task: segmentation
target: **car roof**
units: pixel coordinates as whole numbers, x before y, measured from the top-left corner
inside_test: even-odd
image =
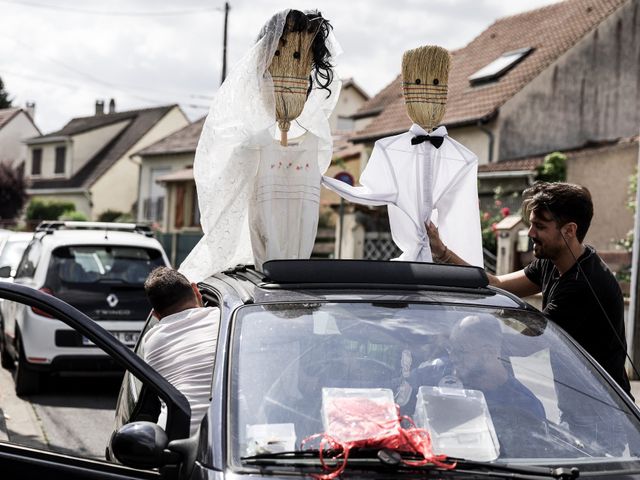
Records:
[[[512,294],[490,286],[485,272],[482,268],[427,263],[356,260],[276,260],[264,263],[262,272],[256,271],[253,266],[242,265],[216,274],[198,284],[205,293],[213,287],[229,305],[264,303],[333,301],[418,302],[464,304],[533,310],[530,306]]]
[[[116,231],[94,230],[58,230],[51,232],[36,233],[36,237],[43,243],[54,248],[58,246],[71,245],[124,245],[134,247],[153,248],[157,249],[161,248],[160,243],[155,239],[139,233]]]

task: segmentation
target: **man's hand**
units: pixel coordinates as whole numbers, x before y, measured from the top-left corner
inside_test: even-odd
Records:
[[[508,291],[520,297],[525,297],[540,292],[540,287],[528,279],[524,273],[524,269],[519,271],[498,276],[493,275],[487,272],[487,276],[490,284]],[[447,248],[440,238],[437,227],[429,220],[425,225],[427,232],[433,257],[438,261],[459,265],[470,265],[453,252]],[[446,255],[446,259],[442,257]]]
[[[438,230],[436,226],[430,221],[425,222],[426,231],[429,238],[429,241],[432,254],[435,258],[442,258],[446,251],[446,247],[440,238]]]

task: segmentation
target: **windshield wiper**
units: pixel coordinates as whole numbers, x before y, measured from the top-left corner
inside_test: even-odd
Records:
[[[388,469],[433,472],[441,476],[446,474],[455,475],[467,474],[477,476],[487,476],[518,479],[519,480],[538,480],[546,478],[561,480],[572,480],[580,477],[578,468],[531,466],[517,465],[493,462],[482,462],[448,457],[444,462],[457,464],[454,469],[448,470],[429,464],[422,466],[412,466],[404,464],[402,460],[409,460],[416,461],[422,458],[414,455],[404,455],[399,452],[387,449],[354,449],[349,456],[347,468]],[[300,450],[274,453],[265,453],[241,458],[244,464],[259,466],[286,466],[307,467],[319,464],[320,450]],[[339,452],[324,450],[323,455],[327,464],[332,465],[342,460],[331,458]]]
[[[315,459],[319,457],[319,450],[309,449],[311,450],[300,450],[262,453],[245,457],[241,457],[241,460],[246,463],[253,464],[264,464],[269,461],[276,461],[279,459],[294,459],[313,458]]]
[[[579,470],[575,467],[552,467],[517,465],[494,462],[487,462],[468,460],[460,458],[446,457],[443,463],[456,464],[455,468],[449,471],[460,474],[466,473],[476,475],[496,476],[509,478],[537,480],[543,478],[549,478],[561,480],[572,480],[579,477]],[[418,467],[414,467],[404,464],[402,460],[420,460],[422,457],[416,456],[407,457],[399,452],[387,449],[383,449],[378,452],[378,457],[381,462],[390,465],[396,465],[401,468],[427,470],[437,469],[442,472],[448,471],[430,464]]]
[[[488,476],[495,476],[509,478],[538,480],[542,478],[548,478],[562,480],[572,480],[579,477],[579,470],[575,467],[552,467],[534,466],[516,465],[504,463],[490,462],[479,462],[462,459],[448,458],[447,460],[451,462],[456,462],[455,472],[462,473],[471,473],[476,475],[482,473]]]

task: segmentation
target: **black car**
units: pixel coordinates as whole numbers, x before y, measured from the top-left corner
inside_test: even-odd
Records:
[[[127,368],[116,412],[116,425],[107,452],[108,462],[97,462],[0,443],[0,470],[18,478],[182,478],[203,479],[309,476],[334,472],[343,467],[342,477],[369,478],[409,477],[450,478],[640,478],[640,410],[591,357],[551,321],[514,296],[489,286],[484,271],[478,268],[402,262],[285,260],[266,262],[262,273],[244,265],[213,276],[198,284],[206,304],[220,307],[221,317],[212,383],[212,403],[196,434],[188,437],[190,412],[186,399],[138,357],[142,340],[133,353],[81,313],[61,301],[19,285],[0,285],[0,296],[33,305],[68,323]],[[385,441],[370,441],[381,429],[378,412],[390,412],[393,432],[427,432],[437,459],[424,464],[417,450]],[[153,421],[160,400],[166,404],[168,414],[164,429]],[[343,448],[351,449],[347,460],[339,456]],[[156,321],[149,317],[145,331]]]

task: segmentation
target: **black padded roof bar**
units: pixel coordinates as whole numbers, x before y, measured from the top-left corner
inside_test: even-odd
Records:
[[[266,277],[265,282],[277,283],[281,285],[294,284],[324,284],[328,286],[332,284],[377,285],[391,284],[398,285],[414,285],[471,289],[486,288],[489,284],[487,276],[484,270],[478,267],[473,267],[414,262],[389,261],[349,260],[274,260],[266,262],[263,266],[263,271]]]

